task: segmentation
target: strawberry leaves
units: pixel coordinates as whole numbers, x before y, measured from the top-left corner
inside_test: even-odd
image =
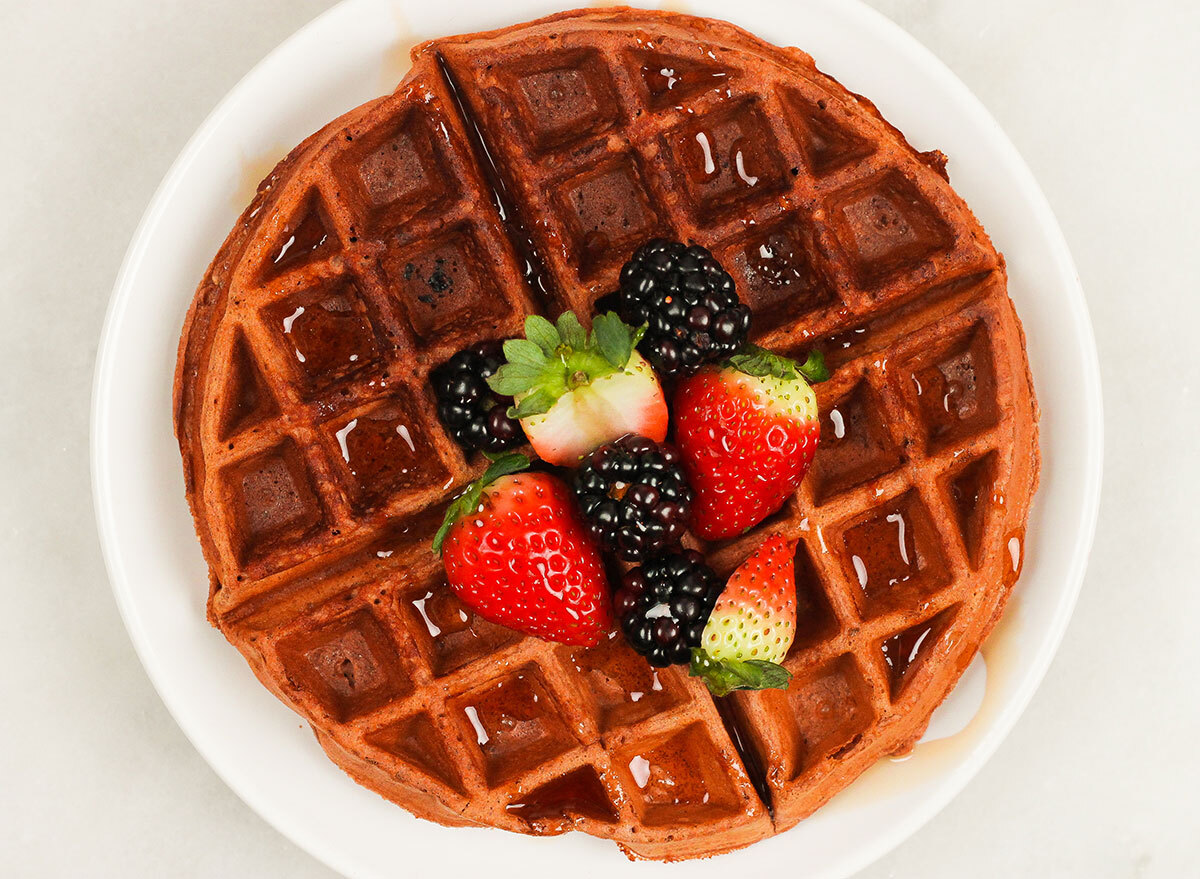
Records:
[[[526,319],[525,326],[526,337],[529,342],[535,345],[543,351],[547,357],[552,356],[554,351],[561,342],[560,332],[545,318],[539,315],[531,315]]]
[[[432,546],[434,553],[440,556],[445,539],[451,529],[460,519],[478,509],[485,488],[501,477],[525,470],[531,464],[528,458],[518,453],[511,453],[492,458],[489,467],[479,479],[469,484],[464,492],[451,502],[447,509],[443,522],[433,540]]]
[[[556,329],[561,338],[561,345],[577,350],[583,349],[587,343],[587,335],[575,314],[568,311],[560,315],[556,322]]]
[[[748,343],[727,361],[729,365],[741,372],[758,377],[772,376],[781,379],[791,379],[802,378],[810,383],[817,383],[827,380],[830,374],[824,362],[823,355],[815,349],[811,351],[803,364]]]
[[[645,331],[644,326],[631,331],[630,327],[623,323],[615,313],[610,312],[597,316],[593,321],[592,338],[595,345],[608,362],[620,370],[626,365],[634,349]]]
[[[714,696],[724,696],[735,690],[788,689],[792,673],[777,663],[759,660],[714,659],[702,648],[693,648],[689,672],[690,676],[701,678]]]
[[[583,327],[575,314],[569,311],[562,313],[554,324],[538,314],[527,317],[525,324],[525,339],[509,339],[503,346],[506,363],[486,381],[495,393],[515,397],[515,405],[508,411],[511,417],[522,419],[544,414],[567,392],[625,368],[645,328],[629,327],[612,312],[595,316],[590,335]]]

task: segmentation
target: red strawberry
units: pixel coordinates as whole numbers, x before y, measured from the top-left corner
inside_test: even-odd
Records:
[[[537,314],[526,319],[526,339],[511,339],[504,343],[505,364],[486,381],[495,393],[513,396],[516,404],[508,414],[518,419],[537,455],[553,465],[575,466],[583,456],[605,443],[633,433],[661,443],[667,434],[668,416],[665,398],[652,367],[635,349],[643,330],[629,327],[611,312],[594,317],[589,335],[572,312],[564,312],[555,325]]]
[[[451,504],[442,527],[434,539],[434,550],[442,555],[448,582],[459,598],[485,618],[528,634],[568,644],[594,646],[611,627],[611,613],[605,573],[601,557],[576,509],[570,490],[560,479],[546,473],[518,473],[530,463],[523,455],[515,454],[496,459],[482,478]]]
[[[796,626],[796,596],[794,572],[795,542],[774,534],[733,573],[718,599],[703,631],[700,647],[693,650],[691,675],[703,678],[713,695],[722,696],[735,689],[786,689],[791,673],[778,664],[784,659],[794,639]]]
[[[680,383],[674,398],[676,440],[689,481],[695,492],[691,526],[699,537],[710,540],[731,537],[746,531],[780,508],[796,489],[811,464],[819,435],[816,396],[806,380],[821,381],[828,376],[820,355],[814,352],[803,366],[751,345],[721,366],[709,366]]]

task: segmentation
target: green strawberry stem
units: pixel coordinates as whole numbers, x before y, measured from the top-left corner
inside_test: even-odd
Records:
[[[442,524],[434,538],[432,546],[434,553],[441,557],[443,544],[449,531],[458,520],[472,512],[478,507],[484,489],[493,482],[503,476],[522,471],[528,468],[530,462],[527,457],[519,453],[510,453],[490,458],[491,463],[482,476],[468,485],[464,492],[452,501],[448,507]]]
[[[777,663],[760,660],[737,660],[712,658],[703,648],[693,648],[689,671],[691,676],[701,678],[714,696],[724,696],[735,690],[788,689],[792,673]]]
[[[510,417],[521,419],[545,413],[565,394],[600,378],[624,369],[645,329],[629,327],[613,312],[594,316],[590,334],[585,331],[574,312],[563,312],[555,324],[540,315],[528,316],[525,323],[526,339],[509,339],[503,346],[506,362],[486,383],[499,395],[518,397],[516,404],[508,410]]]
[[[746,374],[761,377],[769,375],[782,379],[794,379],[800,377],[811,383],[817,383],[827,380],[830,374],[824,362],[823,355],[817,350],[812,350],[803,364],[798,364],[795,360],[779,355],[755,345],[748,343],[726,361],[730,366]]]

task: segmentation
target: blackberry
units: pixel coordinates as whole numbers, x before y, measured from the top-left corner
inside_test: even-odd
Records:
[[[627,436],[601,446],[583,460],[574,477],[574,489],[579,506],[593,536],[601,546],[627,561],[636,562],[664,548],[678,544],[686,529],[693,493],[685,478],[678,453],[673,447],[638,436]]]
[[[738,299],[733,279],[706,248],[656,238],[643,245],[622,268],[616,310],[624,321],[635,326],[646,324],[648,328],[638,347],[659,373],[666,376],[692,374],[703,364],[724,358],[736,352],[746,341],[751,322],[751,310]]]
[[[486,379],[497,371],[504,360],[501,343],[488,341],[476,344],[457,353],[432,371],[431,380],[437,401],[438,416],[456,442],[468,452],[478,449],[490,452],[498,452],[518,446],[524,439],[522,428],[517,420],[507,416],[513,398],[498,396],[488,387]]]
[[[721,581],[698,552],[688,550],[655,556],[625,574],[614,597],[614,609],[624,635],[633,649],[657,667],[690,662],[692,647],[699,647],[705,625],[723,587]]]

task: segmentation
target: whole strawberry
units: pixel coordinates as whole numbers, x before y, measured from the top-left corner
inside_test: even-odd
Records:
[[[708,366],[679,384],[674,399],[676,441],[688,479],[695,492],[691,523],[694,534],[709,541],[738,535],[779,509],[794,492],[811,465],[819,435],[817,400],[808,381],[820,381],[828,376],[821,356],[815,351],[803,365],[751,345],[719,366]]]
[[[432,548],[442,556],[449,585],[460,599],[486,619],[541,638],[573,645],[595,646],[612,625],[609,597],[602,559],[576,509],[570,489],[556,477],[545,473],[521,473],[530,463],[523,455],[513,454],[495,460],[483,476],[450,505]]]
[[[785,657],[794,639],[796,627],[796,603],[794,565],[795,543],[775,534],[766,540],[732,575],[710,614],[701,637],[701,646],[693,649],[690,674],[703,679],[714,695],[722,696],[735,689],[786,689],[792,675],[780,663]]]

